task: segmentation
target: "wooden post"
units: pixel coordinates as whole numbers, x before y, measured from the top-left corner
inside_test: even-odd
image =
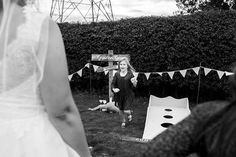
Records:
[[[90,82],[89,89],[90,87],[89,94],[93,93],[92,92],[92,86],[91,73],[91,61],[89,61],[89,76],[90,74],[89,78],[90,76],[89,81]]]
[[[109,72],[109,101],[112,96],[113,98],[113,94],[111,90],[111,85],[113,77],[113,69],[110,69]],[[111,57],[112,57],[114,53],[113,54],[113,50],[108,50],[108,56]],[[108,67],[112,67],[113,65],[113,61],[109,61],[108,63]]]
[[[201,75],[200,77],[201,73],[200,74],[201,70],[200,72],[201,68],[201,61],[200,63],[200,67],[198,75],[199,75],[198,84],[197,97],[196,103],[198,106],[199,99],[200,87],[201,79]]]

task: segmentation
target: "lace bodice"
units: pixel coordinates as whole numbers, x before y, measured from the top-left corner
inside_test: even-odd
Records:
[[[0,61],[0,111],[2,106],[9,106],[26,107],[30,107],[37,106],[41,105],[40,94],[38,87],[40,80],[43,74],[42,68],[43,69],[44,57],[38,57],[41,56],[46,56],[46,52],[39,51],[40,43],[41,31],[43,23],[47,19],[46,15],[40,13],[32,8],[28,7],[23,7],[23,14],[25,17],[25,22],[19,25],[16,31],[16,36],[7,46],[5,55],[4,60]]]

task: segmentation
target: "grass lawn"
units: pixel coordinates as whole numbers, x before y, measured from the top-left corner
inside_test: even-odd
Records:
[[[76,103],[78,106],[85,129],[86,134],[89,146],[93,146],[93,157],[108,157],[112,156],[117,157],[126,157],[137,156],[138,150],[145,145],[143,143],[128,141],[121,140],[121,137],[132,137],[141,138],[144,130],[147,106],[148,106],[148,98],[136,98],[135,103],[132,109],[134,110],[133,117],[133,121],[129,124],[128,124],[126,128],[122,129],[121,126],[120,118],[118,113],[110,113],[99,111],[88,111],[87,109],[90,107],[94,107],[99,105],[99,97],[101,96],[96,95],[92,95],[85,93],[74,93],[73,95]]]

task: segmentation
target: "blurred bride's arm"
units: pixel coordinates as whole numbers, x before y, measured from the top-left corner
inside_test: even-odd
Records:
[[[73,149],[79,153],[81,157],[86,157],[90,156],[88,145],[86,139],[82,122],[77,108],[74,102],[71,92],[68,80],[68,76],[67,63],[65,54],[65,50],[62,38],[61,33],[57,24],[50,20],[49,29],[49,42],[47,55],[45,65],[44,71],[44,75],[41,83],[40,84],[40,89],[43,101],[46,107],[47,112],[49,115],[51,121],[55,127],[61,135],[67,144],[71,146]]]

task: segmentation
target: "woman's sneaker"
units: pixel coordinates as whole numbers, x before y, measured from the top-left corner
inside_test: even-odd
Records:
[[[132,120],[132,115],[133,111],[131,110],[130,109],[130,114],[128,116],[128,121],[131,122]]]
[[[129,115],[128,117],[128,121],[131,122],[132,120],[132,115]]]
[[[124,122],[122,122],[121,127],[121,128],[125,128],[126,127],[126,123]]]

